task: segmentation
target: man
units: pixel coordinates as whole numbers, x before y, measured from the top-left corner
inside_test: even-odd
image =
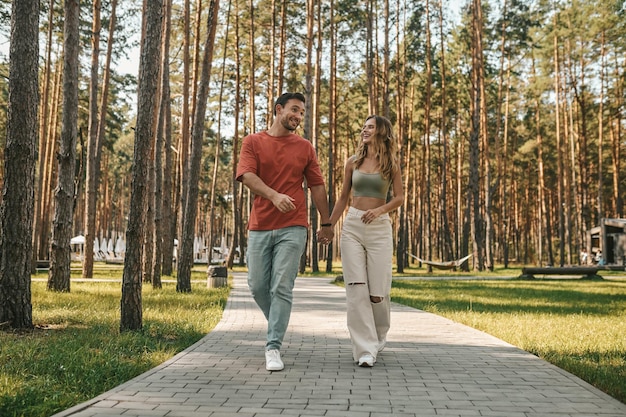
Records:
[[[322,228],[317,232],[321,243],[328,243],[334,237],[329,218],[329,210],[326,189],[314,149],[310,142],[294,133],[300,124],[305,113],[305,97],[299,93],[285,93],[277,99],[274,108],[274,121],[267,131],[252,134],[244,137],[236,177],[255,194],[248,227],[248,285],[255,300],[268,321],[267,338],[265,347],[266,369],[270,371],[279,371],[284,368],[280,351],[291,313],[293,289],[299,266],[300,258],[304,251],[307,239],[308,219],[303,184],[305,180],[321,218]]]

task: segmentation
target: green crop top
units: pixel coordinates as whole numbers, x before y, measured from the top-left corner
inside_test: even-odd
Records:
[[[352,174],[352,192],[354,197],[371,197],[386,200],[388,191],[390,186],[390,181],[383,179],[380,172],[372,173],[363,173],[355,168]]]

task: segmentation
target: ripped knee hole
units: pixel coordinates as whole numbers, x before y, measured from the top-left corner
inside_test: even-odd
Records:
[[[383,301],[383,297],[377,296],[370,296],[370,301],[377,304],[382,302]],[[365,283],[361,282],[357,282],[353,283],[349,283],[348,285],[352,286],[359,285],[365,285]]]

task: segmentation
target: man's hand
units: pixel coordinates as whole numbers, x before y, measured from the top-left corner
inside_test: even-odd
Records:
[[[296,201],[288,195],[284,194],[277,193],[271,200],[275,207],[282,213],[286,213],[295,209],[296,208],[293,202]]]
[[[319,242],[323,244],[327,244],[331,243],[334,236],[334,232],[332,227],[321,227],[317,232],[317,237]]]

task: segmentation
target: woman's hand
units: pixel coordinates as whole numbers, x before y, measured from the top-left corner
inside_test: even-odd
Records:
[[[362,222],[366,224],[370,224],[372,222],[381,215],[384,214],[383,210],[380,208],[373,208],[375,209],[370,209],[366,211],[365,212],[361,217]]]
[[[331,243],[334,236],[334,232],[332,227],[327,226],[325,227],[321,227],[317,232],[317,238],[319,242],[323,244],[327,244]]]

